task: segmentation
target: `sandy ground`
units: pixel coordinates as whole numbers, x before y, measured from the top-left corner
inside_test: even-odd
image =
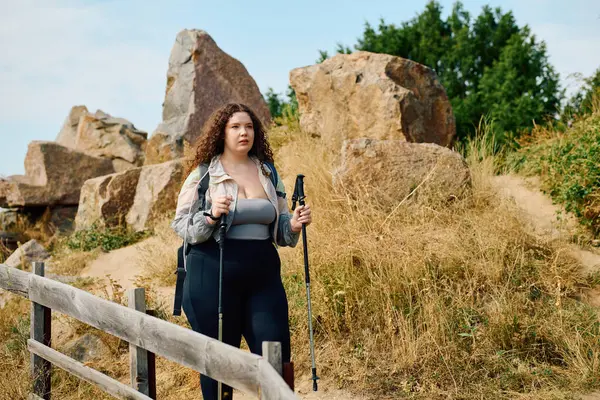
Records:
[[[570,232],[577,228],[577,221],[572,217],[563,217],[561,221],[557,221],[557,214],[562,208],[553,204],[550,198],[545,195],[538,189],[539,183],[537,179],[525,179],[521,177],[509,175],[496,176],[493,182],[503,195],[511,197],[519,208],[523,210],[529,217],[533,231],[538,235],[555,239],[568,237]],[[577,245],[572,244],[569,249],[582,265],[586,274],[600,271],[600,251],[580,249]]]

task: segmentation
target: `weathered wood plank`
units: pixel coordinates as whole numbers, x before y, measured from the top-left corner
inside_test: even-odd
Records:
[[[30,279],[29,294],[30,299],[53,310],[70,316],[165,358],[200,372],[250,394],[255,394],[258,390],[258,361],[262,358],[188,329],[144,314],[124,306],[97,297],[83,290],[55,281],[31,275]]]
[[[273,367],[279,375],[282,375],[283,364],[282,361],[282,355],[281,342],[276,342],[266,341],[262,343],[262,352],[263,356]]]
[[[299,400],[295,393],[291,391],[289,387],[282,378],[266,359],[262,358],[259,363],[260,400],[267,400],[277,399],[286,400]]]
[[[46,346],[51,347],[51,309],[33,302],[31,303],[30,330],[30,338]],[[45,400],[51,400],[51,363],[39,356],[33,353],[30,355],[31,375],[33,383],[33,394],[37,395]],[[34,262],[32,265],[33,273],[38,276],[43,277],[45,272],[44,262]]]
[[[28,297],[29,283],[30,277],[30,273],[13,268],[8,266],[4,264],[0,264],[0,288],[9,291],[13,293],[24,297]]]
[[[140,392],[146,395],[150,395],[148,376],[148,351],[131,343],[129,344],[130,352],[130,372],[131,386],[135,388]],[[127,291],[128,307],[138,311],[142,313],[146,313],[145,294],[144,288],[132,288]]]
[[[27,343],[29,351],[49,361],[54,365],[80,378],[97,386],[106,392],[120,399],[128,399],[151,400],[149,397],[124,384],[89,367],[61,353],[43,345],[36,341],[30,339]]]

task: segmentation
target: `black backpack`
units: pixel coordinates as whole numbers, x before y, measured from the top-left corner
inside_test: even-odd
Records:
[[[184,263],[184,258],[189,254],[190,246],[185,247],[183,242],[177,251],[177,268],[175,273],[177,276],[175,292],[173,315],[177,316],[181,315],[181,308],[183,292],[183,285],[186,274]],[[200,177],[203,177],[198,188],[198,202],[199,210],[203,210],[205,206],[205,194],[208,188],[210,177],[206,172],[208,169],[208,164],[202,164],[199,166],[200,172]],[[285,193],[277,191],[277,185],[279,178],[276,168],[272,163],[266,162],[262,162],[270,169],[271,173],[269,177],[276,190],[277,196],[285,198]]]

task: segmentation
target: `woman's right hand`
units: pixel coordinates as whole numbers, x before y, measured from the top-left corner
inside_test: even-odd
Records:
[[[229,213],[230,209],[231,202],[233,201],[233,196],[230,195],[226,196],[221,196],[214,199],[211,208],[211,212],[213,216],[219,218],[223,214],[227,215]]]

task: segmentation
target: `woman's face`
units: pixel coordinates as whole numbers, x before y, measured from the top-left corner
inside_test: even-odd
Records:
[[[252,120],[248,113],[244,112],[236,112],[229,119],[225,127],[225,137],[224,142],[225,151],[241,154],[247,154],[253,146],[254,140],[254,128]]]

